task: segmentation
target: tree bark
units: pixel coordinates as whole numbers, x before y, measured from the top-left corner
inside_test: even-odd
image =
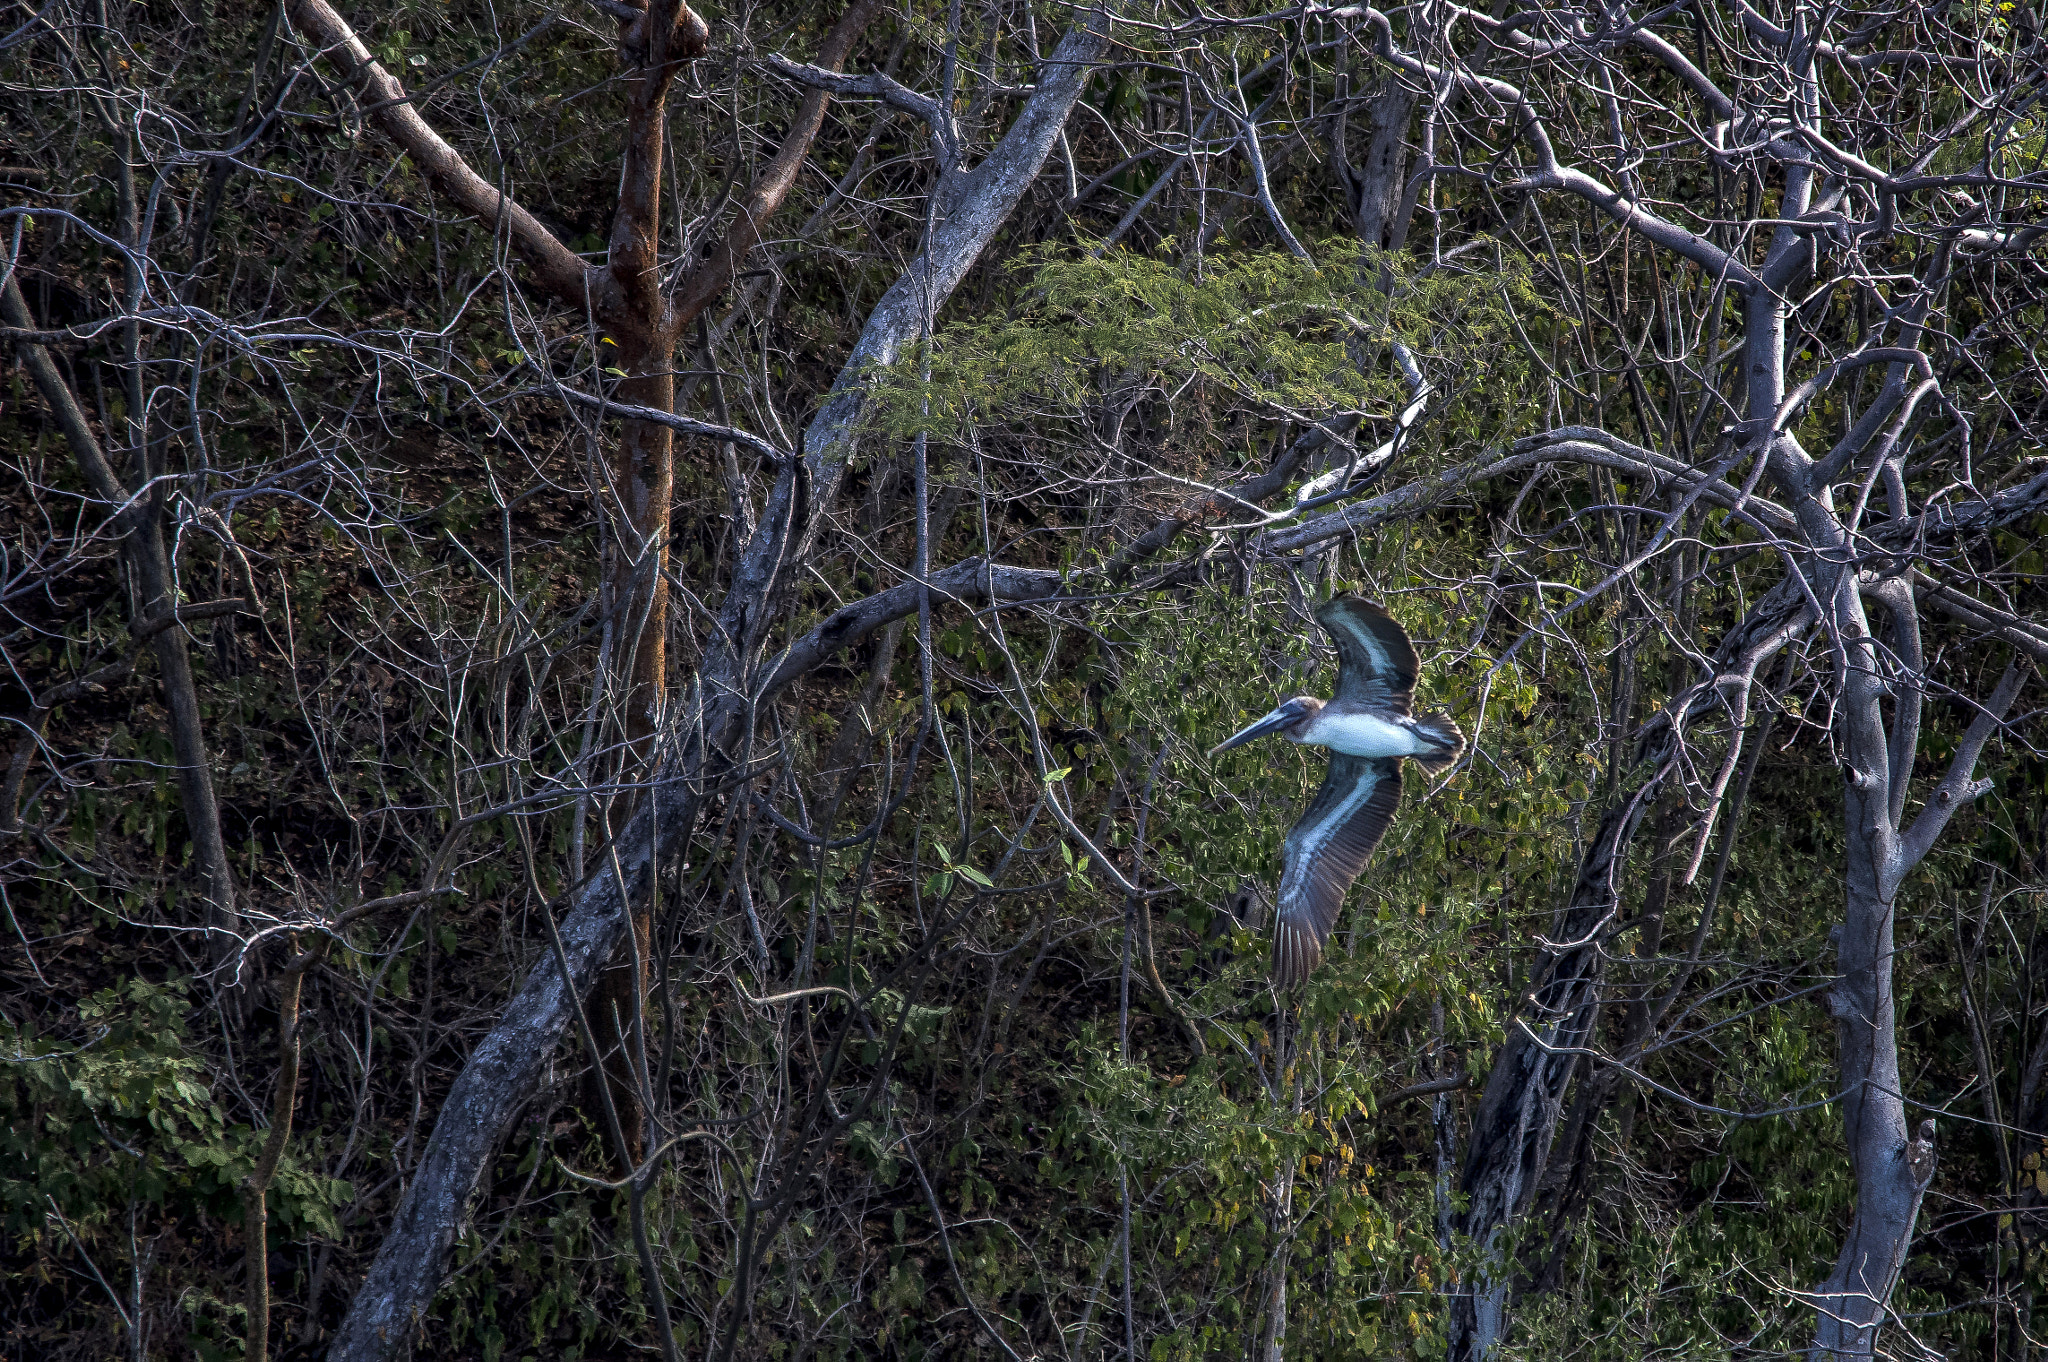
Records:
[[[724,239],[669,299],[659,289],[659,217],[666,93],[678,66],[642,70],[633,100],[625,178],[598,315],[615,322],[619,365],[630,375],[617,389],[618,401],[671,413],[675,403],[674,359],[678,340],[705,309],[722,296],[788,192],[824,118],[829,94],[813,89],[803,100],[775,157],[749,191]],[[628,759],[622,782],[630,789],[651,774],[667,679],[669,517],[674,500],[673,430],[657,421],[627,419],[612,458],[613,561],[610,590],[618,637],[631,639],[624,670],[623,727]],[[634,904],[631,936],[620,959],[604,975],[594,1000],[592,1021],[598,1050],[594,1079],[608,1084],[626,1146],[614,1154],[621,1175],[642,1161],[648,1133],[643,1089],[645,1012],[653,949],[652,899]],[[855,0],[828,34],[819,53],[820,64],[836,71],[879,6],[879,0]],[[629,797],[617,806],[622,817],[636,802]]]
[[[1503,1233],[1528,1205],[1548,1160],[1565,1093],[1582,1060],[1580,1052],[1599,1013],[1605,968],[1604,929],[1618,907],[1621,876],[1642,811],[1662,779],[1662,764],[1648,786],[1608,810],[1582,860],[1571,902],[1553,926],[1560,948],[1545,955],[1521,1016],[1511,1024],[1472,1121],[1461,1188],[1469,1202],[1456,1227],[1485,1250],[1486,1262],[1478,1279],[1451,1297],[1448,1341],[1450,1362],[1475,1362],[1490,1357],[1504,1336],[1515,1266],[1500,1243]]]
[[[207,928],[216,935],[214,957],[225,960],[236,916],[235,892],[185,632],[177,621],[178,595],[175,570],[163,536],[161,495],[154,487],[137,496],[122,485],[69,385],[43,345],[25,343],[20,350],[36,388],[54,417],[93,494],[109,508],[122,532],[122,547],[139,590],[129,627],[138,640],[148,639],[158,662],[176,759],[181,801],[208,912]],[[0,316],[11,326],[33,331],[37,326],[18,283],[16,265],[5,240],[0,238],[0,273],[6,276],[0,292]]]
[[[1896,894],[1907,873],[1923,858],[1955,810],[1989,786],[1972,778],[1978,758],[2016,698],[2028,669],[2014,662],[1959,744],[1946,775],[1908,830],[1898,827],[1916,746],[1919,701],[1916,693],[1898,697],[1889,733],[1881,711],[1887,680],[1852,570],[1838,571],[1831,601],[1841,646],[1842,729],[1848,756],[1844,792],[1848,844],[1844,921],[1837,930],[1838,978],[1828,998],[1837,1026],[1843,1122],[1858,1199],[1832,1274],[1814,1292],[1818,1318],[1813,1355],[1816,1359],[1872,1358],[1893,1290],[1911,1245],[1918,1209],[1935,1171],[1934,1121],[1925,1119],[1910,1140],[1899,1054],[1893,984]],[[1895,616],[1910,618],[1913,598],[1903,589],[1892,597]],[[1917,660],[1918,645],[1893,649],[1906,661]]]
[[[904,304],[927,286],[955,287],[1036,177],[1103,46],[1106,24],[1099,13],[1064,38],[1020,117],[969,182],[950,220],[877,308],[811,431],[803,461],[786,468],[726,601],[725,612],[742,626],[721,636],[704,663],[704,705],[688,719],[689,740],[623,828],[598,878],[576,892],[560,930],[566,971],[551,956],[536,963],[503,1017],[470,1056],[443,1105],[412,1183],[328,1353],[333,1362],[383,1362],[405,1347],[431,1302],[492,1152],[531,1097],[582,996],[621,945],[633,905],[643,902],[651,889],[659,846],[679,844],[695,811],[691,789],[715,772],[749,729],[756,702],[887,620],[854,614],[837,633],[777,660],[760,689],[716,684],[720,678],[739,679],[765,639],[775,583],[808,522],[797,505],[808,489],[837,489],[865,400],[865,370],[881,357],[892,356],[921,330],[926,309]]]
[[[246,1362],[265,1362],[268,1356],[269,1309],[267,1193],[290,1137],[297,1094],[300,1047],[298,1031],[304,972],[312,962],[312,957],[294,961],[280,979],[280,1007],[278,1025],[279,1067],[269,1131],[257,1162],[244,1186],[245,1215],[247,1336],[244,1355]]]
[[[807,92],[774,158],[750,188],[721,243],[668,294],[660,284],[661,196],[668,92],[683,65],[704,53],[709,28],[682,0],[656,0],[636,19],[621,22],[620,48],[633,73],[621,178],[605,267],[589,270],[548,229],[477,174],[423,119],[397,82],[325,0],[294,0],[294,21],[321,39],[359,87],[376,99],[372,116],[386,135],[408,151],[440,191],[479,221],[504,231],[547,292],[598,323],[597,344],[610,366],[625,373],[612,397],[624,406],[674,414],[674,350],[685,329],[724,292],[788,193],[826,114],[828,91]],[[601,509],[611,527],[608,605],[621,646],[613,717],[624,746],[618,782],[630,791],[650,778],[666,685],[668,525],[673,498],[673,429],[659,419],[627,418],[608,460],[610,478]],[[621,1172],[637,1163],[645,1146],[646,1112],[634,1049],[648,987],[652,940],[651,905],[634,906],[631,950],[606,973],[595,1008],[596,1071],[618,1113],[624,1148],[613,1151]],[[879,0],[855,0],[822,42],[818,61],[836,71],[879,8]],[[608,810],[608,833],[615,834],[637,801],[631,795]]]

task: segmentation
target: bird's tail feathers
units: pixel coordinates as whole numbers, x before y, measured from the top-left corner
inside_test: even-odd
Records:
[[[1432,713],[1416,717],[1413,724],[1414,730],[1439,750],[1414,757],[1416,764],[1429,774],[1436,774],[1454,763],[1465,747],[1465,740],[1461,731],[1448,714]]]

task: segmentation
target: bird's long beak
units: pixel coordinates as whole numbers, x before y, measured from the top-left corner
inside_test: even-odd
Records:
[[[1290,702],[1282,705],[1211,749],[1209,754],[1213,755],[1243,745],[1263,736],[1288,728],[1299,720],[1300,714]]]

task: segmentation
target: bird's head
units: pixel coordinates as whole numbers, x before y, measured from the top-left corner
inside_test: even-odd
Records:
[[[1325,702],[1313,696],[1297,696],[1285,701],[1261,718],[1211,749],[1210,756],[1234,748],[1271,733],[1284,733],[1290,740],[1299,741],[1300,735],[1315,718]]]

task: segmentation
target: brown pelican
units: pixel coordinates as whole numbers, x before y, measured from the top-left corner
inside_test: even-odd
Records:
[[[1335,697],[1327,702],[1311,696],[1296,696],[1210,750],[1212,755],[1276,732],[1294,743],[1329,747],[1331,754],[1325,778],[1313,801],[1285,839],[1273,957],[1274,982],[1283,989],[1303,981],[1319,962],[1324,944],[1336,924],[1347,890],[1386,831],[1400,799],[1402,758],[1413,758],[1426,771],[1439,771],[1453,762],[1465,747],[1462,733],[1448,715],[1410,713],[1419,662],[1406,631],[1379,605],[1352,595],[1341,595],[1319,606],[1314,615],[1333,640],[1340,660]]]

